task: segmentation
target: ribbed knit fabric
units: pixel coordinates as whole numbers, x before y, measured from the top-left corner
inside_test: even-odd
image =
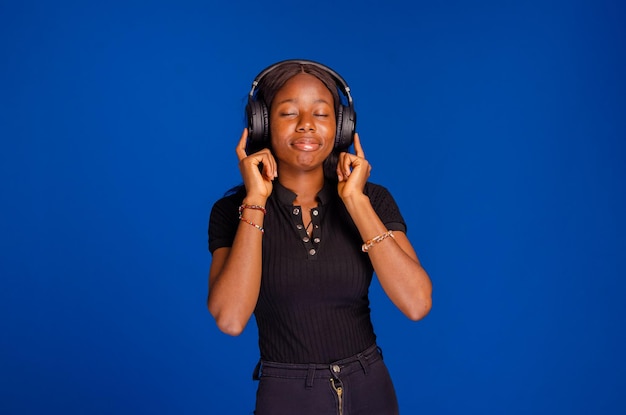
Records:
[[[314,228],[310,239],[303,230],[300,208],[292,205],[296,195],[275,181],[273,192],[266,204],[267,214],[264,221],[262,284],[255,312],[259,335],[259,346],[262,360],[289,363],[329,363],[357,354],[375,343],[376,337],[371,323],[368,294],[373,272],[369,256],[361,251],[362,239],[337,193],[335,184],[328,183],[318,195],[319,204],[312,216]],[[213,206],[209,223],[209,250],[231,246],[239,223],[238,208],[245,195],[245,190],[241,189],[234,194],[222,198]],[[379,216],[388,229],[406,232],[406,226],[394,200],[386,189],[369,182],[364,189]]]

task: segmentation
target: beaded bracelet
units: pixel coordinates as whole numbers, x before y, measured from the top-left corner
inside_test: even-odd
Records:
[[[238,219],[253,226],[258,229],[261,233],[264,233],[264,228],[241,216],[241,213]]]
[[[362,252],[368,252],[371,247],[376,244],[379,243],[388,237],[395,238],[393,234],[393,231],[389,230],[388,231],[373,238],[367,241],[361,246]]]
[[[239,206],[239,213],[241,214],[245,208],[246,209],[259,210],[263,212],[264,216],[266,214],[266,210],[263,206],[257,205],[251,205],[241,204],[243,205]]]
[[[249,224],[249,225],[253,226],[263,233],[264,233],[264,228],[243,217],[243,213],[244,209],[247,209],[258,210],[262,211],[264,215],[266,214],[266,210],[263,206],[257,205],[250,205],[242,204],[239,208],[239,220]]]

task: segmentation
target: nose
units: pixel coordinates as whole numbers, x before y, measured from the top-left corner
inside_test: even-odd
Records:
[[[315,126],[313,118],[310,114],[302,114],[299,118],[297,123],[296,130],[300,132],[307,131],[313,131],[315,130]]]

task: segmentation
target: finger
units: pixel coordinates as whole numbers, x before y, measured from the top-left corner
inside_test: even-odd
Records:
[[[239,161],[240,161],[247,157],[246,149],[248,134],[248,129],[244,128],[240,139],[238,144],[236,148],[236,153],[238,157]]]
[[[360,140],[358,133],[354,133],[354,143],[355,155],[362,158],[365,158],[365,156]]]
[[[344,176],[343,169],[343,165],[346,154],[347,153],[343,152],[339,154],[336,170],[337,175],[340,182],[347,178],[348,177]]]
[[[342,174],[343,177],[347,179],[351,174],[353,165],[354,159],[352,155],[348,153],[342,153],[340,159],[340,166]]]
[[[347,180],[350,173],[350,160],[348,159],[349,153],[341,152],[337,161],[337,177],[340,181]]]
[[[264,174],[269,180],[273,180],[277,176],[277,172],[276,161],[273,155],[269,149],[264,150],[264,156],[262,161],[263,165]]]
[[[260,168],[262,175],[270,180],[274,179],[276,168],[276,162],[270,150],[266,148],[248,156],[247,159],[251,160],[251,164]]]

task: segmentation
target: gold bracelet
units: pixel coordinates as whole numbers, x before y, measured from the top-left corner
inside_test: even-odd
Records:
[[[371,247],[389,237],[394,238],[393,231],[389,230],[388,231],[373,238],[367,241],[361,246],[362,252],[368,252]]]

